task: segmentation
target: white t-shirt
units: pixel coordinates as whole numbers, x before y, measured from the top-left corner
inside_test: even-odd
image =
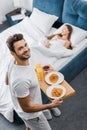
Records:
[[[37,76],[35,72],[35,69],[30,65],[25,66],[15,65],[13,61],[9,66],[8,71],[8,76],[10,89],[13,103],[15,111],[17,111],[17,112],[22,119],[26,119],[26,120],[35,118],[39,116],[40,113],[41,115],[41,112],[37,112],[29,113],[24,112],[20,106],[17,99],[18,97],[21,98],[25,97],[29,95],[30,97],[30,102],[36,104],[42,104],[41,94],[40,87],[38,81]]]

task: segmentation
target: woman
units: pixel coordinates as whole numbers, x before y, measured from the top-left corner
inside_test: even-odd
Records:
[[[48,36],[46,42],[45,43],[45,47],[50,48],[52,48],[53,50],[54,46],[57,47],[58,46],[59,47],[63,46],[67,48],[67,49],[71,49],[72,47],[71,48],[71,43],[70,39],[72,31],[72,27],[69,25],[64,25],[62,29],[62,32],[59,34],[54,34],[50,36]]]

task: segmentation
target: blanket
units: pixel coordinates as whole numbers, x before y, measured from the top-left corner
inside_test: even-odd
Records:
[[[53,67],[54,61],[55,63],[58,59],[68,57],[73,55],[73,51],[69,49],[64,48],[66,47],[61,47],[57,48],[57,51],[56,48],[53,50],[50,49],[43,46],[34,46],[32,47],[31,48],[31,53],[32,57],[31,55],[31,60],[35,66],[36,63],[41,63],[42,65],[47,64],[51,64]]]

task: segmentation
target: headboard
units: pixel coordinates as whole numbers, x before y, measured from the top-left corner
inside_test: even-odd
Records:
[[[53,14],[59,17],[59,21],[62,21],[62,16],[63,6],[64,0],[33,0],[33,7],[35,7],[39,9],[44,12],[48,13],[49,14]]]
[[[87,0],[33,0],[33,7],[35,7],[41,10],[42,11],[43,11],[50,14],[55,14],[53,15],[59,16],[59,17],[58,21],[62,23],[69,23],[76,26],[81,28],[87,30],[87,12],[86,14],[87,10]]]
[[[87,30],[87,0],[65,0],[63,8],[62,18],[62,22],[65,23],[69,22],[70,23],[74,25],[84,29]]]

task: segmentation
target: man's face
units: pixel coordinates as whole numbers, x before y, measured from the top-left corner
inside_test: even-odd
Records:
[[[15,56],[21,60],[26,60],[30,58],[30,49],[27,44],[25,40],[23,39],[14,43]]]

